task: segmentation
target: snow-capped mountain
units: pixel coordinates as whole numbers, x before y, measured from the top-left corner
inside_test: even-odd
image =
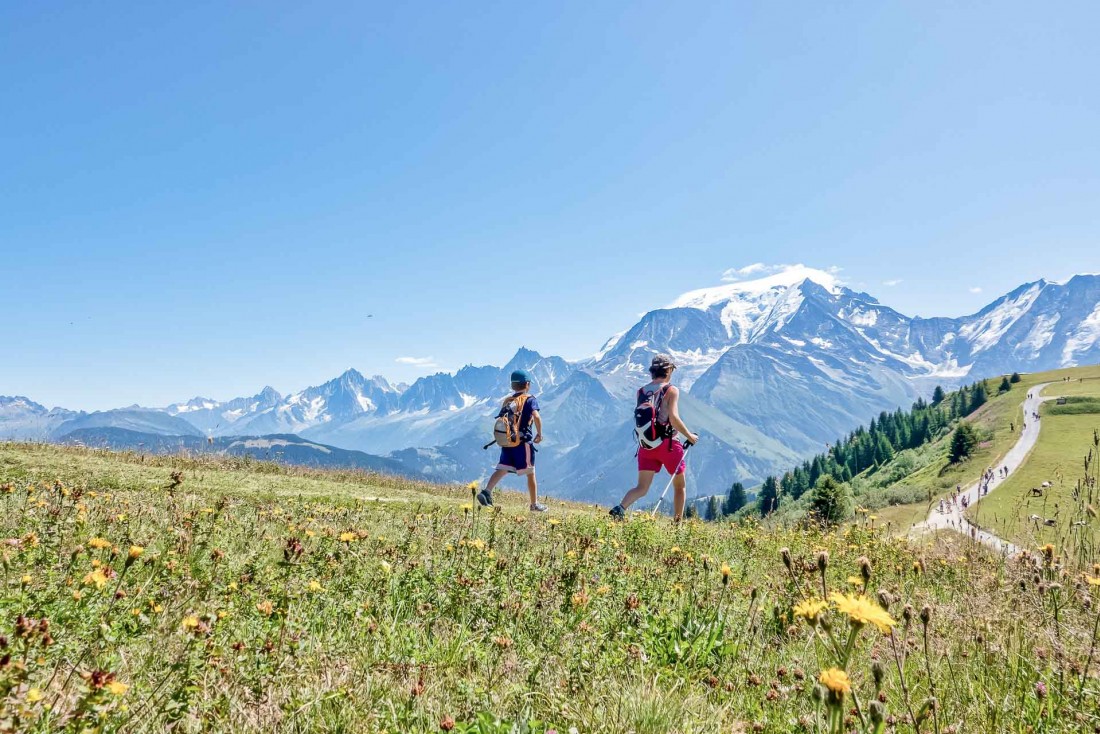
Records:
[[[494,459],[481,449],[513,368],[530,371],[548,428],[537,457],[543,485],[559,496],[611,500],[633,481],[631,413],[635,389],[648,379],[647,367],[654,353],[669,352],[680,366],[674,380],[682,387],[684,420],[706,438],[692,452],[692,484],[699,493],[721,492],[734,480],[750,482],[794,462],[884,410],[904,406],[939,384],[948,388],[983,377],[1100,362],[1100,275],[1078,275],[1065,282],[1038,281],[1022,285],[973,315],[956,318],[910,318],[844,285],[834,273],[793,265],[754,279],[692,291],[649,313],[611,339],[593,357],[576,363],[523,348],[504,366],[466,366],[456,372],[424,376],[410,385],[393,386],[382,377],[366,378],[353,369],[324,384],[284,396],[269,387],[252,397],[223,402],[198,398],[157,411],[133,408],[86,415],[58,409],[51,411],[25,398],[0,398],[0,437],[57,437],[67,430],[117,427],[168,435],[257,436],[294,433],[327,445],[384,455],[413,472],[443,480],[466,480],[490,470]]]
[[[197,397],[185,403],[171,404],[165,410],[169,415],[183,417],[187,422],[208,434],[226,435],[232,433],[234,424],[245,424],[253,417],[275,406],[282,400],[282,396],[271,387],[265,387],[261,392],[251,398],[237,398],[224,403],[206,398]]]
[[[355,369],[349,369],[338,377],[316,387],[311,387],[278,400],[242,420],[219,429],[216,435],[251,435],[300,433],[312,427],[327,423],[342,424],[367,414],[388,413],[402,395],[381,376],[366,378]]]
[[[23,396],[0,396],[0,439],[31,440],[45,440],[49,438],[56,427],[73,418],[78,417],[80,413],[60,408],[49,409]]]

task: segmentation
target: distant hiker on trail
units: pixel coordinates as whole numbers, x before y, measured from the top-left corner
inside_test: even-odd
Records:
[[[548,507],[538,502],[535,469],[535,444],[541,443],[543,439],[541,418],[537,398],[529,393],[531,381],[527,371],[517,370],[511,373],[510,380],[513,393],[504,400],[494,428],[494,440],[486,448],[496,443],[501,449],[498,465],[482,491],[477,494],[477,501],[481,506],[493,506],[492,492],[496,485],[509,473],[526,477],[530,503],[529,510],[533,512],[545,512]],[[532,437],[532,424],[536,432]]]
[[[635,415],[637,436],[639,441],[638,460],[638,478],[636,486],[628,491],[620,503],[610,510],[613,519],[623,519],[627,508],[647,494],[656,475],[663,467],[671,476],[674,489],[674,520],[678,521],[682,518],[686,501],[685,448],[677,439],[677,434],[683,434],[690,446],[697,442],[698,436],[690,431],[681,419],[678,410],[679,390],[669,383],[676,366],[668,355],[660,354],[654,356],[649,369],[653,381],[638,390]]]

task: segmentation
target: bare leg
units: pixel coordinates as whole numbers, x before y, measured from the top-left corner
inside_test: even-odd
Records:
[[[531,507],[537,503],[537,482],[535,472],[532,470],[527,476],[527,485]]]
[[[629,508],[632,504],[646,495],[655,477],[655,472],[651,471],[639,471],[637,485],[627,492],[620,504],[623,509]]]
[[[674,521],[680,521],[684,512],[686,501],[686,476],[683,472],[673,476],[674,500]]]
[[[495,487],[509,472],[503,469],[497,469],[490,477],[484,490],[490,494]]]

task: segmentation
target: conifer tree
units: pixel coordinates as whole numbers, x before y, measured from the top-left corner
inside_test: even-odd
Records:
[[[956,464],[972,455],[978,444],[978,438],[974,429],[970,423],[964,421],[959,424],[953,436],[949,450],[949,460],[952,464]]]
[[[705,520],[709,522],[714,522],[720,519],[720,510],[718,498],[712,495],[708,501],[705,513]]]
[[[769,476],[765,481],[761,488],[759,495],[759,506],[761,514],[765,516],[772,513],[778,508],[779,494],[779,484],[775,477]]]
[[[1002,394],[1011,390],[1011,384],[1008,376],[1003,377],[998,389],[998,393]]]
[[[850,488],[845,484],[838,483],[831,475],[824,475],[815,486],[811,495],[811,511],[818,521],[826,525],[834,525],[847,519],[851,512],[851,495]]]
[[[1022,378],[1018,372],[1013,372],[1010,378],[1010,383],[1015,384],[1020,382]]]
[[[727,516],[732,515],[741,509],[746,503],[746,494],[744,486],[741,482],[734,482],[727,496],[723,510],[723,514]]]
[[[945,392],[941,386],[936,386],[932,398],[932,405],[936,406],[943,402],[946,396]]]
[[[986,403],[988,398],[986,385],[984,381],[980,381],[975,386],[971,394],[968,409],[968,414],[973,412]]]

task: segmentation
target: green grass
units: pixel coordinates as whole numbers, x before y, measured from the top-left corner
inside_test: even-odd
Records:
[[[1090,409],[1100,405],[1100,381],[1089,383],[1099,398],[1086,397],[1081,393],[1064,407],[1045,402],[1041,409],[1041,428],[1038,440],[1027,460],[1005,483],[970,509],[967,515],[975,522],[1003,537],[1019,544],[1031,546],[1053,543],[1061,547],[1075,546],[1082,542],[1093,547],[1100,539],[1100,523],[1079,510],[1096,499],[1088,489],[1079,490],[1085,472],[1084,458],[1095,450],[1094,431],[1100,429],[1100,415]],[[1033,515],[1057,520],[1053,527],[1028,519]],[[1040,487],[1046,481],[1053,485],[1043,491],[1043,496],[1032,496],[1029,490]],[[1074,526],[1073,522],[1085,522],[1083,526]]]
[[[1005,561],[951,534],[913,544],[861,523],[834,533],[810,526],[788,529],[754,524],[671,524],[639,516],[622,525],[577,504],[532,517],[514,495],[497,511],[476,511],[462,502],[461,490],[361,474],[292,470],[261,463],[140,457],[54,447],[6,444],[0,448],[0,648],[0,731],[515,732],[653,733],[874,731],[870,717],[883,708],[896,732],[1077,732],[1100,724],[1093,631],[1099,612],[1074,585],[1084,578],[1052,557],[1035,565]],[[796,605],[838,591],[857,593],[864,585],[887,606],[888,618],[874,600],[860,612],[833,601],[817,627],[795,613]],[[821,671],[843,667],[853,691],[833,704],[814,696]],[[173,471],[184,471],[183,483],[166,490]],[[851,622],[871,613],[884,626]],[[872,661],[883,663],[877,683]]]
[[[1083,396],[1067,397],[1065,404],[1044,404],[1042,412],[1043,415],[1066,415],[1089,414],[1096,414],[1100,413],[1100,397]],[[1097,386],[1098,393],[1100,393],[1100,386]]]

